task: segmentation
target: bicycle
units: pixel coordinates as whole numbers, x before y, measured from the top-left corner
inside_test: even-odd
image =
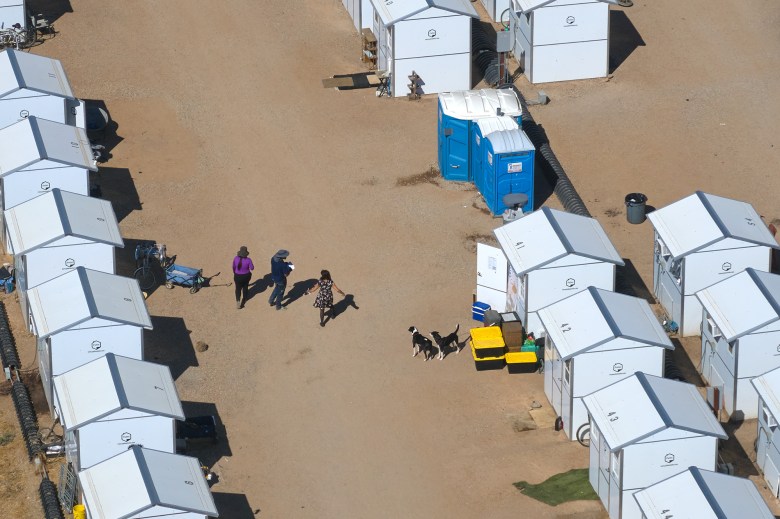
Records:
[[[139,282],[139,287],[143,290],[147,290],[153,287],[157,282],[151,262],[151,258],[157,258],[162,268],[165,268],[167,263],[166,248],[164,244],[159,244],[151,242],[145,242],[137,245],[134,253],[137,267],[132,276]]]

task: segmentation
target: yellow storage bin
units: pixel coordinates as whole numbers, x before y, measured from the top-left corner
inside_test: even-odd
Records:
[[[503,356],[505,344],[500,327],[496,326],[473,328],[470,331],[470,336],[472,348],[475,352],[476,358],[483,359],[499,357]]]
[[[509,373],[526,373],[535,372],[538,368],[538,358],[536,352],[509,352],[505,354],[505,360]]]
[[[487,370],[502,369],[505,365],[505,358],[503,352],[500,356],[486,357],[479,357],[478,352],[474,347],[473,342],[471,348],[473,358],[475,362],[475,368],[479,371]]]

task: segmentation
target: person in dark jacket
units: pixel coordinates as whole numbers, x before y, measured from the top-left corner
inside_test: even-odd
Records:
[[[249,254],[246,246],[241,246],[234,259],[232,265],[234,276],[236,304],[238,309],[243,308],[248,298],[248,288],[254,266]]]
[[[282,310],[287,308],[281,304],[287,285],[287,278],[294,267],[292,263],[285,261],[289,255],[289,251],[281,249],[271,258],[271,278],[274,284],[274,288],[268,301],[270,306],[275,306],[277,310]]]

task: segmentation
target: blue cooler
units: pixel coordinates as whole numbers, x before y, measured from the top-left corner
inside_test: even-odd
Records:
[[[484,321],[484,316],[485,312],[491,308],[489,304],[477,301],[472,304],[472,318],[477,321],[482,322]]]

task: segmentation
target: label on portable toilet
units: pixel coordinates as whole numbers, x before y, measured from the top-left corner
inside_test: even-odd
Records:
[[[480,144],[480,137],[479,135],[475,135],[475,137],[476,145],[479,146]]]
[[[508,173],[518,173],[522,172],[522,163],[509,163],[507,169]]]

